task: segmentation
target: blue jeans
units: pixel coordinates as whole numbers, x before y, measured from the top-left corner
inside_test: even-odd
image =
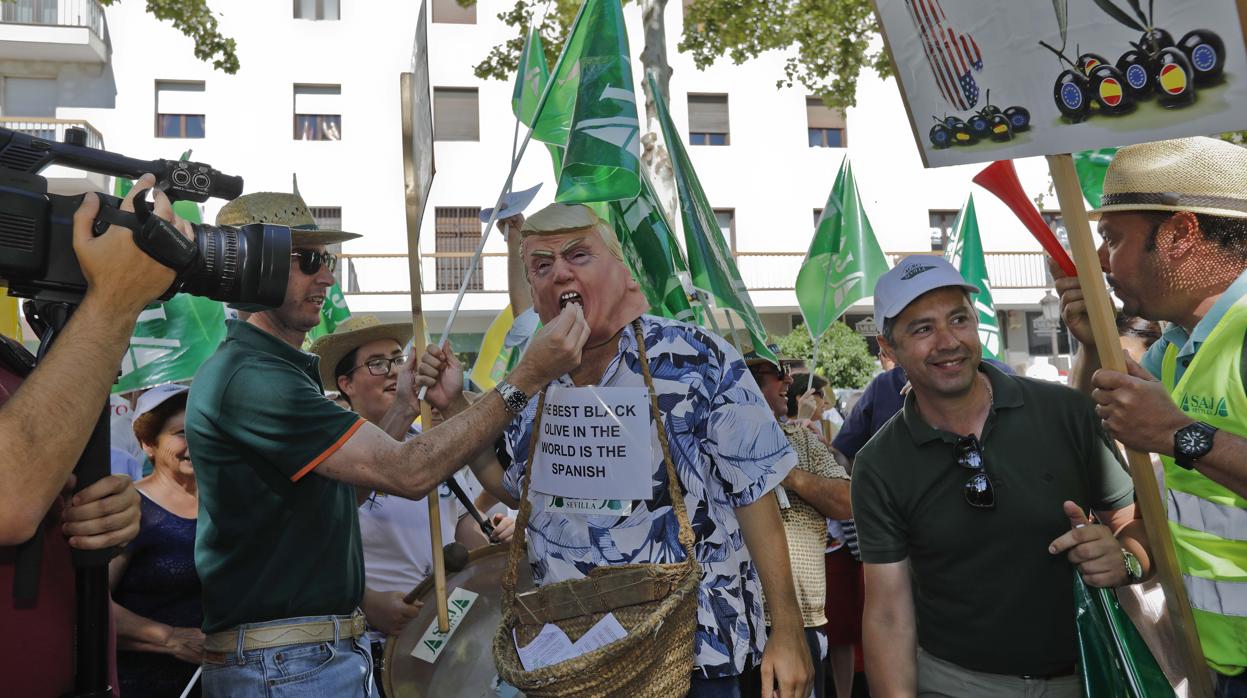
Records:
[[[267,698],[290,698],[312,696],[330,696],[346,698],[370,698],[376,694],[372,673],[373,668],[370,649],[365,638],[353,639],[348,636],[332,641],[292,645],[256,650],[210,655],[205,659],[201,679],[203,697],[208,698],[250,698],[256,696]],[[316,616],[248,624],[240,627],[255,628],[296,622],[333,620],[335,616]]]
[[[1233,677],[1218,674],[1215,692],[1215,698],[1247,698],[1247,672]]]

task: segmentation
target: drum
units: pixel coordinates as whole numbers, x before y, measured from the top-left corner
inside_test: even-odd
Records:
[[[430,626],[436,626],[437,618],[433,577],[428,577],[417,589],[417,596],[424,605],[417,617],[409,623],[403,633],[387,640],[382,673],[383,688],[389,698],[432,698],[436,697],[491,698],[523,695],[508,687],[499,692],[492,650],[493,639],[501,620],[501,579],[507,564],[507,545],[489,545],[470,551],[468,564],[462,571],[447,574],[447,592],[449,597],[456,589],[465,589],[478,595],[433,663],[418,658],[412,654]],[[522,562],[518,571],[517,593],[534,588],[530,566]]]

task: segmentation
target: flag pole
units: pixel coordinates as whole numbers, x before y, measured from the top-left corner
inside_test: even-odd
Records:
[[[508,175],[486,225],[479,244],[466,270],[455,300],[438,343],[438,347],[445,345],[462,303],[473,275],[477,268],[490,234],[497,220],[497,215],[506,197],[512,190],[515,174],[534,133],[535,126],[549,98],[555,83],[555,79],[567,55],[566,44],[534,110],[533,125],[530,125],[517,153],[512,159]],[[580,8],[568,36],[573,35],[583,15],[586,2]],[[422,387],[418,396],[422,401],[428,388]],[[517,124],[516,129],[518,133],[519,116],[517,115]]]
[[[737,330],[732,319],[732,310],[729,308],[725,308],[725,315],[728,323],[731,340],[737,351],[743,355],[743,351],[739,340],[737,336]]]

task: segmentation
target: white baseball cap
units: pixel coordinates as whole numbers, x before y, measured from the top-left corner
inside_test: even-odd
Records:
[[[876,282],[874,294],[875,318],[876,325],[882,330],[885,320],[897,316],[913,301],[925,293],[940,288],[952,286],[960,287],[972,294],[980,293],[980,289],[966,282],[959,272],[943,257],[931,255],[912,255],[901,260]]]
[[[170,383],[153,387],[142,394],[137,400],[132,419],[136,419],[156,408],[172,397],[188,392],[189,388],[187,386],[175,383]]]

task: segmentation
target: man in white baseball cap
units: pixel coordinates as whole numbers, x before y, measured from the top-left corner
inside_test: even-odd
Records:
[[[1138,364],[1130,363],[1128,374],[1101,369],[1077,278],[1057,278],[1065,322],[1083,347],[1071,381],[1094,398],[1107,431],[1130,448],[1159,454],[1164,464],[1170,526],[1206,661],[1218,676],[1217,696],[1247,696],[1247,499],[1247,400],[1244,353],[1247,313],[1247,149],[1216,139],[1199,137],[1135,145],[1119,150],[1106,174],[1099,220],[1101,267],[1126,314],[1167,323],[1166,330]]]
[[[882,277],[875,288],[876,320],[882,331],[880,343],[906,372],[912,387],[901,410],[858,452],[854,463],[852,499],[865,575],[864,652],[872,692],[889,695],[943,695],[976,698],[1035,695],[1075,698],[1081,695],[1075,664],[1076,645],[1070,563],[1076,564],[1086,584],[1105,588],[1141,580],[1150,566],[1142,524],[1136,517],[1131,479],[1099,424],[1092,401],[1065,386],[1009,375],[983,361],[971,286],[944,258],[911,255]],[[1094,510],[1099,523],[1088,524],[1087,510]]]

